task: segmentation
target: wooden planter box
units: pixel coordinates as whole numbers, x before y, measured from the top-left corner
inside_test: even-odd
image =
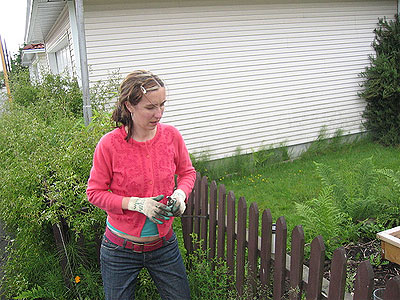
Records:
[[[400,226],[399,226],[377,233],[377,238],[381,240],[381,245],[383,257],[384,258],[392,262],[396,263],[400,265]]]

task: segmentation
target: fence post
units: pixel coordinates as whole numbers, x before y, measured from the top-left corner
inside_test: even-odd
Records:
[[[270,209],[264,210],[262,215],[261,242],[261,248],[260,255],[261,259],[260,276],[261,284],[263,285],[263,289],[266,289],[269,285],[271,269],[271,256],[272,234],[272,218]]]
[[[218,238],[217,245],[217,258],[223,260],[225,256],[225,248],[226,218],[226,190],[224,185],[220,185],[219,187],[218,200],[218,235],[217,240]]]
[[[346,280],[346,268],[347,260],[346,253],[343,247],[340,247],[335,250],[333,254],[331,265],[331,275],[329,287],[328,300],[340,300],[344,299]]]
[[[195,187],[194,204],[194,215],[196,216],[200,216],[201,214],[201,176],[199,172],[197,172],[196,175]],[[194,232],[196,236],[197,237],[195,238],[200,239],[200,218],[195,218],[193,219],[194,227]],[[194,244],[192,249],[197,250],[199,246],[198,240]]]
[[[234,276],[234,270],[235,240],[235,216],[236,218],[235,209],[235,197],[233,192],[229,191],[227,199],[227,243],[226,241],[227,247],[227,264],[229,269],[230,275]]]
[[[257,283],[256,281],[258,272],[257,272],[258,238],[259,218],[259,214],[258,207],[257,203],[253,202],[250,206],[249,211],[249,228],[248,233],[249,231],[248,238],[248,272],[250,280],[250,284],[252,287],[252,292],[254,293],[257,287]]]
[[[206,176],[205,175],[202,179],[201,184],[201,214],[202,218],[200,220],[200,238],[202,242],[202,249],[205,253],[207,251],[208,239],[208,219],[209,215],[208,210],[208,181]]]
[[[287,227],[285,219],[282,215],[278,219],[276,223],[276,233],[275,252],[274,273],[273,296],[273,300],[281,300],[284,295],[284,290],[285,286],[284,286],[286,274],[286,257],[287,235]]]
[[[209,222],[209,246],[210,250],[209,251],[209,259],[213,260],[215,258],[216,250],[216,239],[217,217],[217,185],[215,181],[212,181],[210,187],[210,201]],[[214,267],[214,262],[213,264],[213,269]]]
[[[309,277],[306,295],[308,299],[320,299],[321,297],[323,273],[324,269],[325,251],[325,247],[322,236],[318,236],[312,241],[311,246],[310,260]]]
[[[300,300],[302,294],[303,288],[302,279],[303,273],[304,251],[304,245],[305,241],[303,229],[301,225],[297,225],[292,231],[291,251],[290,270],[290,289],[289,296],[290,300]]]
[[[247,205],[245,199],[242,197],[240,197],[238,202],[237,223],[237,243],[236,266],[236,288],[240,296],[244,295],[243,294],[244,280],[245,272],[244,268],[245,264],[245,256],[246,236],[247,214]]]
[[[189,197],[184,215],[181,219],[182,229],[183,233],[184,245],[187,252],[187,254],[193,253],[193,241],[192,237],[193,229],[193,216],[195,197],[195,190],[194,190],[193,190]],[[195,185],[194,189],[196,188],[197,184],[197,179],[196,177]]]
[[[387,282],[386,287],[384,294],[384,300],[389,300],[400,299],[400,276],[397,276],[392,278]]]
[[[357,269],[357,272],[354,287],[354,295],[353,300],[360,300],[371,299],[373,291],[374,283],[374,275],[372,267],[369,261],[366,260],[366,261],[361,262]]]

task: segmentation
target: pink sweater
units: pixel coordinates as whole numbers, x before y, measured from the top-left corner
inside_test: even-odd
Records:
[[[174,175],[177,174],[177,188],[182,189],[188,197],[194,185],[196,173],[193,167],[185,144],[181,135],[177,129],[172,126],[158,123],[155,138],[145,142],[138,142],[132,139],[125,141],[126,133],[124,127],[122,126],[104,135],[99,142],[94,152],[93,165],[88,182],[87,195],[90,202],[108,213],[108,220],[112,226],[130,235],[139,237],[146,219],[146,215],[136,212],[122,209],[122,197],[151,197],[159,195],[164,195],[162,203],[167,204],[166,196],[172,195],[175,185]],[[158,226],[159,236],[166,236],[173,222],[173,218]]]

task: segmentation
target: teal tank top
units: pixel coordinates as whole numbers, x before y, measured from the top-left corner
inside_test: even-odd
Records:
[[[159,234],[157,226],[158,225],[151,221],[146,216],[146,220],[143,229],[142,229],[140,237],[145,237],[158,235]],[[110,224],[107,219],[107,221],[106,222],[108,227],[112,230],[119,233],[123,234],[127,234],[117,229]]]

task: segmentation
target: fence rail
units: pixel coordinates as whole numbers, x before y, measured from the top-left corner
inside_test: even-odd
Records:
[[[301,225],[296,226],[291,233],[291,256],[287,252],[287,225],[284,217],[279,217],[273,225],[271,212],[268,208],[261,213],[261,228],[259,228],[259,210],[256,203],[251,203],[248,210],[246,200],[241,196],[237,202],[232,190],[227,193],[224,185],[217,186],[215,180],[209,184],[207,178],[197,174],[194,190],[189,198],[187,208],[182,219],[182,224],[185,248],[190,254],[199,247],[205,251],[209,250],[209,259],[217,258],[226,261],[230,273],[235,279],[235,287],[240,295],[244,294],[245,281],[248,274],[250,286],[254,290],[267,289],[273,281],[271,288],[274,300],[283,299],[298,300],[305,293],[306,299],[351,300],[365,300],[372,299],[374,284],[374,276],[372,267],[369,261],[362,262],[358,267],[354,283],[354,293],[345,293],[346,279],[346,266],[347,260],[344,248],[340,247],[334,251],[330,271],[330,282],[324,278],[325,245],[322,236],[318,236],[312,240],[309,267],[304,265],[304,232]],[[387,282],[384,296],[384,300],[400,300],[400,276],[396,276]],[[200,238],[200,245],[192,240],[191,232]]]

